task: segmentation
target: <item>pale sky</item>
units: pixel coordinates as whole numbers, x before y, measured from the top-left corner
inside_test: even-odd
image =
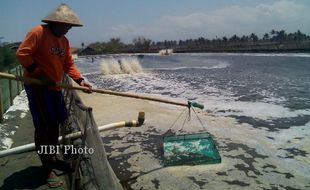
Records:
[[[61,3],[65,3],[69,5],[80,18],[84,26],[71,29],[67,36],[73,47],[81,47],[82,41],[86,44],[98,41],[107,41],[111,38],[118,37],[125,43],[131,43],[134,38],[141,36],[155,41],[172,40],[185,40],[191,38],[195,38],[202,37],[211,39],[217,37],[230,37],[235,34],[240,36],[255,33],[261,37],[264,33],[269,32],[273,29],[278,30],[282,29],[288,32],[295,32],[298,30],[309,35],[310,33],[310,0],[87,0],[65,0],[61,1],[57,0],[1,0],[0,15],[0,37],[4,37],[1,42],[14,42],[21,41],[29,30],[33,27],[42,23],[40,20]]]

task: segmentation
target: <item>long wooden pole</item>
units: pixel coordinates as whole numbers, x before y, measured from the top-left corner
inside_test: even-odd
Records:
[[[14,105],[13,104],[13,94],[12,85],[12,81],[13,80],[9,79],[9,96],[10,100],[9,98],[10,102],[10,106]],[[10,72],[9,70],[8,72]]]
[[[2,88],[0,84],[0,91],[1,89],[0,94],[0,123],[4,122],[3,121],[4,107],[3,108],[2,97]]]
[[[186,103],[168,100],[165,99],[152,97],[140,95],[124,92],[117,92],[109,90],[99,89],[92,89],[92,91],[97,93],[113,95],[118,96],[128,97],[132,98],[148,100],[153,101],[170,104],[187,107],[191,106],[196,107],[203,109],[203,105],[201,105],[197,103],[192,102]],[[4,73],[0,72],[0,77],[25,82],[32,84],[41,85],[45,85],[43,82],[37,79],[26,77],[18,76],[6,73]],[[73,86],[66,84],[60,83],[56,85],[58,86],[65,89],[80,90],[85,91],[90,90],[86,87],[78,86]]]

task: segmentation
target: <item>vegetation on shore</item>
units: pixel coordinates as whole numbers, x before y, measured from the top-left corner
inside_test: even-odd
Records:
[[[0,71],[6,71],[17,66],[18,64],[18,62],[15,55],[15,51],[14,48],[11,47],[11,45],[8,45],[0,44]]]
[[[223,38],[207,39],[202,37],[195,39],[191,39],[175,41],[169,41],[167,40],[159,42],[155,42],[144,37],[135,38],[131,44],[126,44],[121,41],[120,38],[113,38],[106,42],[95,42],[90,44],[84,48],[84,43],[82,43],[82,48],[79,53],[81,55],[115,53],[156,53],[162,49],[172,49],[176,52],[252,52],[310,52],[310,36],[299,31],[292,33],[286,33],[285,30],[276,31],[272,29],[270,33],[265,33],[261,39],[254,33],[248,35],[244,35],[240,37],[236,35],[229,37],[224,36]]]
[[[168,41],[170,40],[155,42],[142,36],[134,39],[132,43],[126,44],[122,42],[120,38],[112,38],[107,42],[94,42],[85,47],[84,43],[81,44],[82,48],[78,49],[77,52],[80,55],[110,54],[117,53],[157,53],[163,49],[173,49],[173,51],[177,53],[194,52],[310,52],[310,36],[299,31],[292,33],[287,33],[283,30],[276,31],[272,29],[270,33],[266,33],[260,38],[254,33],[248,35],[244,35],[240,37],[236,35],[229,37],[224,36],[224,37],[212,39],[207,39],[202,37],[195,39],[180,40],[178,41],[174,40]],[[11,43],[13,44],[0,43],[0,71],[8,70],[17,66],[18,62],[15,55],[15,51],[20,43]]]

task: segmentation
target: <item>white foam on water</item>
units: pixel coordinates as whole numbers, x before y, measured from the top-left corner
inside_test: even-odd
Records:
[[[24,92],[23,90],[19,95],[15,97],[13,101],[13,105],[5,112],[3,116],[4,120],[0,125],[0,149],[9,149],[12,145],[14,143],[11,137],[12,136],[14,135],[19,126],[14,126],[6,124],[7,121],[13,118],[23,118],[26,116],[26,112],[29,110],[28,105],[28,103],[25,90]],[[20,112],[19,115],[16,115],[16,111]]]
[[[226,68],[230,66],[230,64],[226,62],[219,62],[219,63],[208,68],[211,69],[219,69]]]
[[[0,147],[0,149],[8,149],[12,146],[13,142],[13,140],[12,139],[7,137],[3,137],[1,141],[1,143],[4,145]]]
[[[154,156],[147,151],[142,155],[135,152],[142,152],[139,145],[135,144],[123,149],[118,155],[122,155],[123,152],[134,152],[133,156],[128,156],[128,162],[132,166],[128,170],[136,174],[140,172],[144,174],[137,178],[137,187],[145,187],[152,179],[156,178],[163,187],[171,187],[164,183],[167,181],[179,188],[185,187],[181,184],[189,176],[193,176],[198,180],[206,182],[204,189],[214,185],[212,189],[229,189],[233,185],[222,182],[232,180],[239,181],[243,181],[249,184],[245,189],[261,189],[261,183],[268,187],[272,186],[276,187],[291,186],[296,187],[296,184],[305,184],[310,175],[310,171],[308,166],[310,161],[309,157],[299,156],[295,155],[295,158],[284,158],[291,154],[284,148],[294,148],[308,152],[309,132],[303,134],[302,129],[306,130],[309,126],[309,122],[306,126],[298,126],[287,129],[282,129],[276,132],[271,132],[265,129],[260,128],[256,128],[248,124],[240,124],[236,119],[228,117],[215,117],[205,113],[200,113],[202,121],[206,126],[208,131],[214,136],[216,141],[222,158],[222,163],[214,165],[181,166],[169,167],[154,171],[149,167],[155,165],[159,167],[161,166],[158,160],[153,160]],[[159,128],[166,125],[161,125],[161,122],[173,122],[174,117],[164,121],[157,121],[153,121],[155,126]],[[183,129],[188,133],[197,131],[197,124],[192,127],[187,126]],[[128,142],[121,143],[115,139],[113,148],[121,146]],[[136,134],[130,133],[123,136],[127,137]],[[169,175],[163,178],[159,177],[168,173]],[[236,185],[236,189],[244,189],[241,187]],[[288,180],[286,176],[294,176]],[[191,180],[186,184],[194,184]],[[119,131],[113,133],[119,135]],[[179,150],[183,147],[175,147]],[[141,156],[145,160],[139,159]],[[150,176],[146,180],[145,176]],[[148,121],[149,126],[151,121]],[[172,172],[167,172],[167,169]],[[233,175],[233,178],[228,177]],[[200,189],[199,187],[193,189]]]
[[[292,110],[286,107],[282,103],[286,100],[282,98],[270,96],[270,97],[257,102],[243,101],[238,101],[238,97],[234,97],[232,92],[228,89],[224,90],[220,90],[214,87],[210,87],[206,81],[205,89],[196,89],[187,82],[172,78],[168,81],[159,77],[158,74],[150,72],[147,73],[142,73],[138,75],[114,76],[112,78],[117,81],[115,84],[118,86],[124,86],[127,91],[151,94],[158,94],[156,95],[167,94],[171,97],[187,100],[194,100],[204,104],[206,110],[211,111],[213,114],[221,116],[228,116],[232,115],[237,116],[243,116],[250,117],[262,120],[269,120],[283,118],[291,118],[306,115],[310,115],[310,109]],[[262,92],[265,94],[268,92]]]
[[[106,75],[125,74],[130,74],[142,72],[142,68],[139,61],[136,57],[128,57],[114,58],[115,57],[112,58],[102,59],[101,64],[101,70],[102,74]]]
[[[86,77],[90,75],[95,75],[102,74],[102,72],[100,71],[95,71],[93,72],[83,72],[82,75]]]
[[[249,53],[245,53],[243,54],[239,54],[240,57],[240,55],[243,56],[251,56],[266,57],[310,57],[310,54],[306,53],[255,53],[253,54]]]
[[[267,120],[279,118],[285,118],[296,117],[302,115],[309,115],[310,113],[310,109],[298,110],[290,110],[290,109],[280,105],[276,105],[271,103],[259,102],[253,102],[231,101],[220,101],[220,98],[215,99],[206,97],[204,103],[208,110],[211,110],[215,112],[220,111],[224,111],[226,112],[221,112],[220,115],[227,116],[231,115],[240,116],[245,116],[259,119],[263,120]]]
[[[310,132],[310,121],[302,126],[291,126],[287,129],[278,129],[278,131],[272,131],[261,126],[255,126],[245,123],[240,123],[235,117],[229,117],[230,115],[250,117],[267,121],[281,118],[288,119],[305,115],[310,115],[310,109],[292,110],[285,106],[286,99],[266,90],[253,89],[253,95],[257,94],[267,98],[255,101],[240,101],[238,97],[234,94],[232,89],[219,89],[214,86],[214,81],[204,81],[204,83],[195,85],[195,81],[186,81],[180,78],[180,76],[172,72],[168,75],[163,77],[163,73],[153,72],[150,71],[142,73],[102,76],[111,82],[113,88],[136,93],[184,102],[191,100],[203,103],[208,113],[204,112],[199,113],[203,115],[202,120],[207,129],[215,138],[219,145],[219,150],[223,159],[221,164],[217,165],[218,169],[210,172],[211,165],[191,167],[187,170],[193,170],[193,175],[197,178],[210,179],[205,187],[212,187],[212,183],[224,185],[222,189],[232,188],[221,180],[226,180],[228,176],[233,176],[238,181],[246,181],[250,184],[249,189],[255,189],[251,187],[264,187],[256,183],[258,181],[265,185],[266,189],[273,187],[286,186],[300,184],[305,183],[310,176],[310,172],[309,168],[310,162],[309,154]],[[173,175],[187,173],[183,175],[190,176],[184,167],[174,167]],[[197,129],[198,121],[194,121],[194,115],[192,121],[196,122],[193,128],[185,128],[186,131],[193,132]],[[215,175],[216,171],[227,172],[226,176]],[[159,104],[162,106],[169,106],[175,108],[176,111],[182,111],[179,107],[163,104]],[[154,121],[159,129],[162,129],[159,120]],[[235,148],[228,149],[226,143],[233,143],[228,146],[238,146]],[[238,166],[244,166],[246,171],[249,168],[249,172],[244,171]],[[286,175],[290,175],[291,173],[294,177],[287,179]],[[152,162],[145,162],[148,166]],[[178,69],[189,68],[187,67],[180,67]],[[162,179],[161,183],[168,180]],[[255,169],[251,169],[250,163]],[[172,118],[172,122],[177,118]],[[272,184],[269,188],[267,184]],[[117,146],[121,143],[116,142]],[[150,174],[157,173],[155,171]],[[153,175],[151,179],[155,179]],[[254,176],[258,178],[250,178]],[[142,183],[141,187],[146,183]]]
[[[308,53],[184,53],[184,55],[186,54],[196,56],[207,56],[205,55],[214,56],[248,56],[265,57],[310,57],[310,54]]]
[[[25,116],[25,112],[27,112],[29,110],[28,105],[27,96],[26,98],[26,93],[27,92],[23,91],[19,94],[21,95],[16,96],[13,101],[13,105],[10,107],[9,108],[4,115],[4,119],[8,119],[8,118],[10,114],[10,112],[18,111],[22,111],[24,113],[21,113],[20,118],[26,117]]]
[[[183,81],[172,80],[168,82],[158,77],[157,74],[148,73],[134,76],[135,79],[132,81],[130,76],[126,78],[126,85],[131,85],[134,83],[132,91],[136,89],[141,88],[145,85],[154,86],[143,91],[152,94],[160,94],[165,91],[177,95],[178,100],[185,100],[192,98],[196,101],[204,104],[205,108],[216,116],[225,118],[227,121],[224,125],[232,127],[228,130],[226,129],[216,129],[222,134],[231,131],[227,134],[227,138],[237,141],[241,139],[251,147],[255,148],[260,153],[270,155],[272,159],[276,160],[281,159],[281,164],[284,168],[286,164],[289,164],[288,168],[292,171],[298,172],[301,175],[310,175],[310,171],[303,165],[310,162],[309,157],[308,158],[297,156],[291,159],[284,157],[289,154],[285,148],[295,148],[310,154],[310,147],[306,146],[309,141],[310,131],[310,121],[304,126],[292,126],[288,129],[281,129],[278,131],[272,132],[264,128],[257,128],[248,124],[240,124],[234,119],[227,116],[231,115],[244,116],[265,120],[269,120],[283,118],[291,118],[303,115],[310,115],[310,109],[298,110],[291,110],[278,103],[284,102],[283,98],[272,97],[268,98],[268,102],[249,102],[237,101],[237,97],[231,97],[232,93],[228,90],[220,90],[213,87],[206,86],[204,91],[207,91],[215,95],[210,95],[207,93],[199,93],[198,89],[192,89],[190,85]],[[119,77],[118,79],[124,83],[125,77]],[[168,97],[162,96],[165,100]],[[226,112],[218,112],[223,110]],[[218,136],[223,136],[219,134]]]
[[[214,136],[219,137],[223,137],[229,139],[233,142],[246,144],[248,146],[255,149],[256,152],[263,155],[268,155],[269,159],[273,160],[280,167],[295,174],[297,173],[301,176],[307,177],[306,176],[310,177],[310,172],[309,167],[304,166],[309,166],[310,162],[310,147],[308,146],[310,142],[310,121],[303,126],[293,126],[287,129],[283,129],[276,131],[271,132],[266,129],[262,128],[255,128],[248,124],[238,124],[236,120],[232,118],[226,117],[221,118],[213,119],[214,123],[206,122],[214,127],[208,127],[208,129]],[[290,149],[294,149],[296,150],[303,151],[308,155],[304,156],[298,155],[294,155],[294,153],[289,153]],[[287,156],[293,156],[290,158]],[[260,159],[257,160],[259,163]],[[218,124],[222,123],[222,125]]]
[[[205,60],[201,63],[203,63],[203,66],[193,66],[187,65],[189,66],[170,67],[164,67],[152,68],[146,69],[144,70],[152,71],[161,70],[174,71],[186,69],[203,69],[207,70],[212,69],[221,69],[229,67],[230,65],[229,63],[225,61],[221,61],[208,59],[209,60]]]
[[[186,66],[182,67],[166,68],[160,68],[146,69],[150,71],[155,70],[162,70],[173,71],[187,69],[207,69],[205,70],[212,69],[220,69],[228,67],[230,65],[224,64],[218,64],[220,65],[210,66],[202,66],[198,67],[200,66],[190,67],[191,66],[185,67]]]
[[[155,70],[153,71],[158,70],[171,70],[171,71],[175,70],[179,70],[193,68],[195,67],[187,67],[183,66],[185,67],[180,67],[166,68],[165,67],[157,68],[145,69],[149,71]]]
[[[212,179],[218,189],[218,184],[223,185],[223,190],[232,187],[221,180],[227,180],[227,176],[215,175],[217,171],[223,172],[239,181],[249,180],[250,189],[255,189],[251,186],[258,187],[255,181],[257,181],[268,184],[274,184],[278,187],[282,185],[286,186],[304,183],[310,176],[309,164],[310,164],[309,154],[310,132],[310,121],[303,126],[291,126],[287,129],[280,129],[276,132],[260,126],[255,126],[245,123],[240,123],[236,119],[228,115],[245,116],[265,120],[269,120],[283,118],[291,118],[303,115],[310,115],[310,109],[296,110],[291,110],[285,106],[286,99],[266,91],[258,92],[266,98],[258,101],[240,101],[230,89],[221,90],[211,85],[213,81],[207,81],[202,85],[195,86],[192,81],[181,80],[170,73],[169,77],[164,77],[160,74],[155,72],[145,72],[134,74],[102,76],[112,81],[113,87],[121,90],[183,102],[190,100],[196,101],[205,105],[205,109],[209,112],[199,112],[203,115],[202,120],[207,129],[215,138],[219,145],[219,150],[223,159],[221,164],[214,166],[218,168],[210,172],[211,165],[201,165],[184,169],[184,167],[174,167],[173,175],[186,173],[184,175],[189,176],[188,171],[193,170],[193,175],[197,178]],[[183,128],[188,132],[193,132],[197,131],[198,120],[194,121],[195,116],[193,116],[194,127],[190,128]],[[226,147],[226,143],[231,143],[237,147],[230,150],[221,147]],[[246,172],[238,166],[244,166],[246,171],[248,167],[250,172]],[[145,161],[148,166],[156,161]],[[158,128],[161,129],[160,121],[152,121],[159,125]],[[288,180],[286,176],[292,174],[294,177]],[[160,179],[161,184],[168,180],[164,179]],[[206,186],[212,186],[209,179]],[[161,106],[166,106],[175,107],[175,106],[161,104]],[[135,156],[130,160],[137,160]],[[172,122],[177,118],[171,118]],[[289,151],[297,151],[296,154]],[[255,169],[251,169],[250,163]],[[146,183],[140,183],[142,187]],[[306,156],[301,155],[304,151]],[[139,172],[140,166],[136,172]],[[255,154],[259,154],[257,158]],[[151,179],[155,179],[153,175]],[[254,176],[258,178],[250,178]],[[183,181],[182,179],[177,182]]]

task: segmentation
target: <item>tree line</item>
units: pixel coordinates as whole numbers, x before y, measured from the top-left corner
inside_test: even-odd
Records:
[[[137,38],[133,39],[132,43],[126,44],[122,42],[120,38],[112,38],[107,42],[99,42],[91,43],[87,46],[83,43],[81,44],[82,48],[78,51],[80,55],[116,53],[156,53],[162,49],[173,49],[174,52],[250,52],[259,52],[263,51],[268,52],[276,51],[281,52],[281,51],[310,52],[310,36],[305,34],[298,30],[292,33],[288,33],[284,30],[272,30],[268,33],[266,33],[260,38],[255,33],[239,36],[235,34],[230,37],[225,36],[220,38],[216,37],[215,39],[209,39],[201,37],[196,39],[190,39],[175,41],[177,40],[168,40],[155,42],[142,36]],[[15,51],[20,43],[14,43],[10,44],[0,42],[0,71],[7,70],[16,66],[18,63],[15,56]],[[4,38],[0,36],[0,40]]]
[[[18,64],[18,62],[15,55],[15,51],[10,44],[2,43],[0,41],[0,71],[6,71],[17,66]]]
[[[83,42],[80,54],[94,54],[117,53],[152,53],[157,52],[162,49],[172,49],[176,52],[190,52],[235,51],[310,51],[310,36],[303,33],[299,30],[292,33],[288,33],[284,30],[276,30],[272,29],[269,33],[265,33],[261,38],[254,33],[247,35],[238,36],[236,34],[230,37],[225,36],[220,38],[216,37],[215,39],[209,39],[202,37],[195,39],[190,39],[175,41],[177,40],[168,40],[155,42],[142,36],[137,38],[133,39],[132,43],[126,44],[121,41],[120,38],[112,38],[107,42],[97,42],[89,44],[85,49]]]

